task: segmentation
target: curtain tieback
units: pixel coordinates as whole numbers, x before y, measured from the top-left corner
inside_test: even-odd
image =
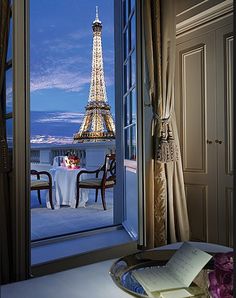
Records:
[[[177,161],[179,158],[179,152],[178,147],[173,136],[170,123],[170,116],[167,118],[162,118],[158,115],[155,112],[155,119],[160,123],[161,127],[161,134],[158,143],[159,143],[156,154],[157,153],[156,157],[158,161],[162,163],[173,162]]]

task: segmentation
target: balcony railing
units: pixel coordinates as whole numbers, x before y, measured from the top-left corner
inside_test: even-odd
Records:
[[[89,169],[95,168],[103,163],[105,154],[115,152],[115,141],[111,141],[107,142],[87,143],[81,143],[66,145],[43,145],[39,146],[31,145],[31,155],[30,159],[31,163],[35,166],[44,165],[52,166],[54,157],[59,156],[65,156],[70,152],[76,154],[80,159],[80,163],[81,167],[85,167]]]
[[[30,155],[30,159],[31,163],[40,163],[40,149],[35,149],[31,148]]]

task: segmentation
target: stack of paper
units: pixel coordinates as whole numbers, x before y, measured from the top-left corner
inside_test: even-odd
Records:
[[[136,279],[143,287],[146,292],[150,297],[177,298],[189,297],[194,296],[185,288],[188,288],[194,279],[201,270],[211,258],[212,256],[190,245],[189,243],[185,242],[180,248],[172,257],[167,263],[166,266],[161,267],[157,267],[159,266],[143,268],[142,270],[136,269],[132,274]]]

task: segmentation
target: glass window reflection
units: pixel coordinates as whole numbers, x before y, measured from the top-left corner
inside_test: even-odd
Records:
[[[7,56],[7,60],[8,62],[11,58],[12,60],[12,17],[10,20],[9,35],[8,43]]]
[[[136,160],[136,125],[135,125],[131,127],[131,138],[130,159],[132,160]]]
[[[136,1],[135,0],[131,0],[130,3],[130,10],[132,11],[135,7],[135,3]]]
[[[129,39],[128,34],[128,30],[127,28],[124,34],[124,62],[128,56],[129,50]]]
[[[131,93],[131,108],[132,116],[131,114],[132,119],[131,123],[136,123],[136,112],[137,114],[136,107],[136,92],[135,88],[134,88]]]
[[[122,20],[123,19],[122,21],[123,23],[123,29],[125,27],[126,23],[126,12],[125,5],[126,7],[126,2],[127,1],[123,0],[122,6],[123,16]]]
[[[131,86],[133,86],[136,82],[136,53],[134,50],[131,56]]]
[[[135,14],[133,14],[133,15],[130,22],[130,25],[131,29],[130,27],[131,33],[131,40],[130,49],[134,49],[135,48],[136,40],[136,27]]]
[[[130,123],[130,119],[131,121],[130,116],[130,110],[131,112],[130,105],[130,96],[126,96],[125,99],[125,114],[124,112],[125,116],[125,121],[124,126],[128,126]]]
[[[130,0],[126,0],[126,23],[128,21],[130,10]]]
[[[130,155],[130,132],[130,131],[129,128],[125,129],[125,158],[128,159],[129,159]]]
[[[6,122],[6,134],[8,146],[8,148],[12,148],[13,146],[13,119],[11,118],[9,119],[7,119]]]
[[[130,60],[129,58],[127,62],[124,66],[124,93],[125,93],[129,90],[130,84]]]
[[[13,77],[13,73],[12,68],[11,68],[6,71],[6,113],[8,113],[12,112],[13,108],[13,95],[12,91]]]
[[[136,86],[136,34],[136,25],[135,6],[136,0],[123,1],[123,8],[125,12],[125,30],[123,31],[124,53],[123,75],[124,79],[124,95],[123,99],[124,109],[124,142],[125,158],[131,160],[136,160]]]

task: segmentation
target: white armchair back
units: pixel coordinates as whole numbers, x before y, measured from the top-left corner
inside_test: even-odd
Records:
[[[53,167],[64,166],[65,166],[65,156],[56,156],[55,158],[54,156],[53,163]]]

